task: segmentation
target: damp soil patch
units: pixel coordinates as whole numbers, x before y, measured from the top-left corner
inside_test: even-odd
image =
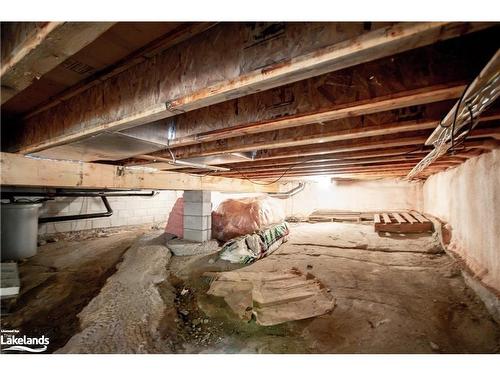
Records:
[[[305,326],[306,322],[289,322],[272,326],[259,326],[254,319],[248,322],[242,320],[228,307],[223,298],[207,295],[211,280],[209,277],[199,277],[182,279],[171,273],[167,282],[160,285],[160,295],[169,297],[173,292],[173,309],[167,309],[162,324],[162,338],[165,339],[173,353],[304,353],[308,352],[301,337],[301,333]]]
[[[21,294],[14,300],[2,301],[2,308],[7,311],[7,315],[2,316],[1,329],[18,329],[21,336],[38,337],[44,335],[50,339],[46,353],[51,353],[62,347],[80,329],[78,315],[87,304],[98,294],[108,278],[116,272],[117,266],[121,261],[123,255],[130,246],[135,235],[121,236],[114,241],[110,239],[79,242],[60,243],[54,251],[45,251],[26,261],[19,264],[21,284]],[[100,253],[92,257],[87,257],[80,263],[62,267],[54,267],[49,264],[56,264],[71,252],[87,246],[89,242],[99,242],[103,243],[92,244],[105,246]]]

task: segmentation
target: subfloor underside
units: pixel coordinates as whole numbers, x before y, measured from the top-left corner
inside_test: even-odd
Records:
[[[374,232],[372,225],[337,223],[291,224],[290,240],[268,257],[240,268],[217,259],[215,254],[179,257],[170,255],[160,232],[150,233],[137,242],[140,232],[132,231],[77,242],[61,241],[43,246],[38,255],[20,265],[22,294],[11,308],[12,314],[2,319],[2,328],[17,328],[26,333],[45,334],[52,339],[48,350],[64,353],[99,353],[106,352],[161,353],[500,353],[500,327],[490,316],[483,304],[465,283],[458,264],[443,252],[436,237],[429,234],[383,236]],[[206,294],[216,272],[227,272],[237,268],[238,272],[265,275],[276,273],[297,272],[318,281],[334,299],[335,305],[331,311],[319,316],[270,326],[261,326],[253,319],[247,321],[240,319],[222,298]]]

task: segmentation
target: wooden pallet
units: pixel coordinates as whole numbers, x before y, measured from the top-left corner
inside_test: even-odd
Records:
[[[314,222],[342,222],[346,221],[351,222],[360,222],[364,220],[371,220],[374,214],[358,212],[341,210],[316,210],[310,214],[307,221]]]
[[[433,231],[433,223],[421,214],[414,211],[409,212],[376,213],[374,213],[374,225],[375,231],[380,232],[414,233],[417,233],[429,231]]]

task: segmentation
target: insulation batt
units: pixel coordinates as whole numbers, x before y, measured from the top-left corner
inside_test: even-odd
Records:
[[[184,202],[182,197],[177,199],[171,211],[166,225],[165,232],[175,235],[179,238],[183,238],[183,230],[184,232],[183,226],[184,220],[183,216],[184,212]]]
[[[253,233],[264,227],[274,224],[283,222],[285,218],[284,210],[281,204],[278,200],[268,197],[258,197],[238,199],[231,199],[223,201],[212,214],[212,230],[214,238],[223,241],[227,241],[233,238]]]

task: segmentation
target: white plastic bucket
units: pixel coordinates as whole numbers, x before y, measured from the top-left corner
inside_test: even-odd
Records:
[[[30,257],[36,254],[37,250],[38,221],[39,209],[42,205],[39,203],[33,203],[17,202],[15,203],[5,203],[1,204],[1,257],[2,261],[7,260],[19,260]]]

